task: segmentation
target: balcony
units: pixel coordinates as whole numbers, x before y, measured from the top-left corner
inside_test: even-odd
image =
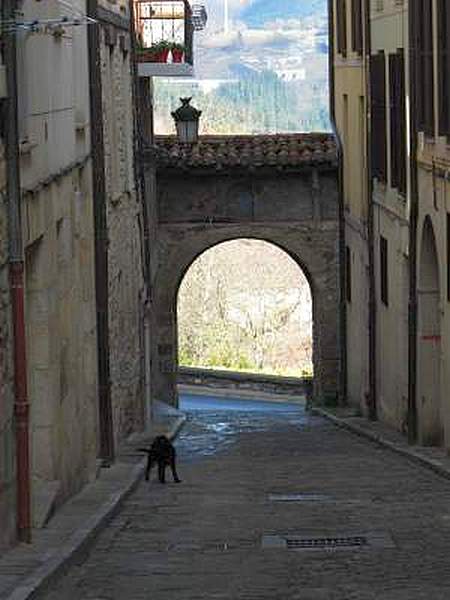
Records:
[[[134,0],[135,28],[137,39],[137,50],[138,72],[139,76],[146,77],[160,76],[165,77],[180,77],[193,76],[193,46],[194,32],[203,29],[207,21],[206,11],[203,5],[191,5],[188,0]]]

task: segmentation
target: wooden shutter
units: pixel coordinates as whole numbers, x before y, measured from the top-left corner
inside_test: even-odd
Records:
[[[405,86],[405,63],[403,50],[399,50],[396,54],[389,55],[389,76],[390,120],[391,178],[391,183],[392,187],[396,187],[401,193],[406,194],[406,163],[407,159],[406,138],[406,109]]]
[[[371,130],[370,134],[371,140],[372,175],[381,181],[386,182],[386,156],[387,142],[386,119],[386,85],[385,56],[383,52],[370,57],[370,76]]]
[[[362,54],[363,44],[363,35],[362,12],[362,0],[352,0],[352,47],[353,51],[360,55]]]
[[[351,303],[352,297],[352,284],[351,261],[351,252],[350,248],[346,245],[346,268],[345,272],[346,286],[346,296],[347,302]]]
[[[411,0],[412,37],[413,49],[415,56],[415,88],[414,93],[416,98],[417,124],[419,130],[431,135],[434,135],[434,91],[433,58],[433,27],[432,0]]]
[[[450,7],[449,0],[438,0],[437,4],[438,16],[437,14],[438,28],[438,45],[439,99],[439,131],[440,135],[450,136]]]
[[[387,307],[389,302],[388,275],[388,243],[387,239],[380,235],[380,290],[381,300]]]
[[[346,4],[346,0],[336,0],[336,18],[337,40],[337,50],[341,55],[346,56],[347,52],[347,31]]]

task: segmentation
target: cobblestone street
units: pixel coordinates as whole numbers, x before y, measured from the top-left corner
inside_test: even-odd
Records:
[[[48,600],[77,599],[227,600],[287,599],[292,600],[448,600],[450,596],[450,482],[396,454],[338,428],[320,417],[309,417],[297,406],[277,404],[219,401],[191,400],[184,405],[189,420],[176,443],[182,484],[159,485],[154,471],[152,483],[142,482],[116,518],[98,538],[85,562],[74,567],[47,595]],[[290,549],[290,544],[306,544],[327,545],[327,548]]]

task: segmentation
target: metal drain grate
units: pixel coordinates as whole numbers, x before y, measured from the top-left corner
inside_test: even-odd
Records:
[[[347,548],[357,548],[369,545],[366,537],[360,536],[353,536],[351,537],[332,537],[310,538],[298,538],[294,537],[290,538],[285,538],[286,548],[291,550],[300,549],[324,549]]]
[[[315,551],[362,550],[376,550],[392,548],[396,547],[394,542],[389,532],[378,531],[360,532],[356,532],[352,535],[333,535],[323,531],[314,536],[297,533],[267,534],[262,536],[261,541],[261,548],[267,550]]]
[[[324,502],[331,501],[329,497],[325,495],[312,493],[293,493],[291,494],[269,494],[268,499],[272,502]]]

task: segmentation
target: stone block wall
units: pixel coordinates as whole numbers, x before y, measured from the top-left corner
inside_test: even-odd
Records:
[[[18,37],[18,75],[20,163],[25,270],[25,318],[26,322],[28,389],[30,408],[30,445],[32,476],[32,511],[35,524],[37,515],[44,515],[72,495],[97,474],[97,383],[93,205],[89,111],[89,85],[87,27],[66,27],[63,36],[56,38],[51,35],[28,35]],[[24,0],[22,8],[26,19],[46,18],[50,4]],[[86,12],[86,0],[73,0],[74,11]],[[61,14],[63,7],[55,5],[52,10],[55,17]]]
[[[6,184],[6,164],[4,158],[4,146],[0,139],[0,524],[0,551],[14,539],[15,535],[15,442],[13,413],[14,405],[12,327],[11,308],[8,272],[8,232]]]
[[[133,75],[131,57],[131,39],[128,10],[124,3],[115,6],[106,1],[101,4],[107,12],[101,14],[117,24],[102,22],[100,41],[103,100],[103,126],[108,247],[109,331],[111,396],[114,436],[116,445],[129,434],[144,427],[144,354],[143,319],[144,279],[142,256],[142,211],[137,189],[134,167],[134,104]],[[116,15],[116,19],[111,18],[111,14]]]

